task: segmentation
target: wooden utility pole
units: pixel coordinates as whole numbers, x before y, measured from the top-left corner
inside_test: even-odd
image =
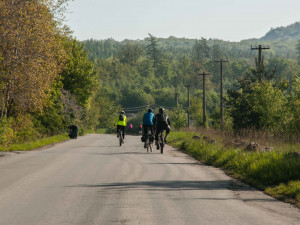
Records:
[[[191,84],[186,84],[185,87],[187,87],[188,93],[188,108],[187,112],[188,116],[188,129],[190,126],[190,112],[189,114],[190,106],[190,90]]]
[[[177,77],[175,77],[175,107],[178,108],[178,96],[177,83]]]
[[[266,50],[271,48],[269,46],[265,47],[264,47],[261,45],[257,46],[259,47],[252,47],[251,45],[251,50],[258,50],[258,65],[261,66],[262,62],[262,50]]]
[[[206,124],[206,105],[205,90],[205,76],[210,75],[210,74],[204,72],[199,74],[197,74],[203,76],[203,125],[205,128]]]
[[[220,81],[221,79],[220,86],[220,120],[221,118],[220,125],[222,130],[224,128],[224,124],[223,109],[223,63],[230,62],[227,60],[220,59],[222,60],[215,60],[215,62],[219,62],[220,64]]]

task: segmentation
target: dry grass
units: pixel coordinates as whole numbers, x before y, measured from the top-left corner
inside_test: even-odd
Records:
[[[261,146],[266,146],[284,150],[284,149],[288,149],[300,152],[300,139],[299,135],[291,135],[287,136],[283,134],[272,135],[266,130],[262,131],[258,131],[253,129],[245,129],[238,132],[234,132],[233,130],[222,130],[210,128],[196,127],[188,128],[182,130],[186,131],[198,133],[202,136],[205,136],[211,138],[216,139],[218,143],[221,143],[222,145],[234,147],[244,147],[251,142],[257,143]]]

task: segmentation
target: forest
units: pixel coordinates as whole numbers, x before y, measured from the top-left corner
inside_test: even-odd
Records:
[[[0,76],[0,145],[8,146],[14,143],[20,143],[43,137],[66,133],[68,125],[75,124],[79,126],[81,135],[89,129],[104,128],[109,132],[114,129],[113,123],[120,110],[124,109],[132,123],[140,123],[142,115],[147,108],[165,107],[171,118],[173,127],[177,129],[187,127],[187,111],[191,116],[191,125],[220,128],[220,63],[216,62],[222,59],[229,61],[223,64],[224,116],[224,128],[233,130],[248,129],[267,130],[272,134],[300,135],[300,41],[300,24],[296,23],[286,27],[273,28],[262,38],[232,42],[200,37],[194,40],[174,37],[163,39],[150,34],[143,40],[126,40],[119,42],[112,39],[78,41],[72,35],[72,31],[62,23],[67,0],[51,0],[33,1],[11,0],[0,2]],[[203,84],[200,74],[204,72],[209,73],[206,79],[207,124],[203,124]],[[262,53],[262,59],[258,62],[258,52],[255,48],[259,45],[268,46]],[[187,85],[191,85],[190,107],[188,107]]]
[[[222,66],[224,97],[224,128],[233,130],[248,129],[266,130],[274,134],[299,134],[299,92],[300,88],[299,83],[299,60],[300,46],[297,40],[300,36],[300,24],[296,23],[287,27],[273,28],[261,39],[251,39],[238,42],[230,42],[202,38],[193,40],[171,37],[164,39],[155,37],[151,34],[143,40],[126,40],[119,42],[112,39],[102,40],[96,40],[92,39],[84,41],[85,47],[88,51],[90,60],[94,62],[102,81],[102,88],[112,101],[119,105],[133,117],[132,122],[136,124],[140,122],[143,113],[148,106],[156,108],[160,106],[167,108],[175,128],[187,127],[187,112],[191,113],[191,121],[194,126],[207,126],[220,129],[220,63],[215,61],[227,60]],[[206,78],[206,89],[207,124],[203,124],[202,100],[203,96],[203,84],[202,77],[198,75],[204,72],[211,74]],[[262,62],[258,61],[258,45],[267,47],[262,51]],[[187,85],[191,85],[190,102],[190,107],[188,107]]]

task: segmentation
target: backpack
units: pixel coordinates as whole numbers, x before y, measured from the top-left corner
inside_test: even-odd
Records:
[[[157,114],[157,119],[158,125],[164,125],[162,126],[166,125],[167,127],[168,123],[167,121],[168,119],[168,115],[164,114],[166,113],[159,114],[161,113]]]
[[[124,121],[124,116],[125,115],[121,114],[119,116],[119,121]]]

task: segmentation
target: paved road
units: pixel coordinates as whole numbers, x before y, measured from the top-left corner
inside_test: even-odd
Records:
[[[202,165],[188,156],[170,147],[166,147],[166,151],[163,155],[156,151],[146,154],[139,137],[127,136],[125,146],[119,147],[115,135],[87,135],[87,136],[61,143],[46,149],[17,154],[13,153],[0,158],[0,225],[61,225],[88,225],[92,224],[103,225],[125,225],[129,224],[158,225],[184,225],[219,224],[241,225],[246,224],[253,225],[300,224],[300,210],[269,197],[227,177],[221,170]]]

